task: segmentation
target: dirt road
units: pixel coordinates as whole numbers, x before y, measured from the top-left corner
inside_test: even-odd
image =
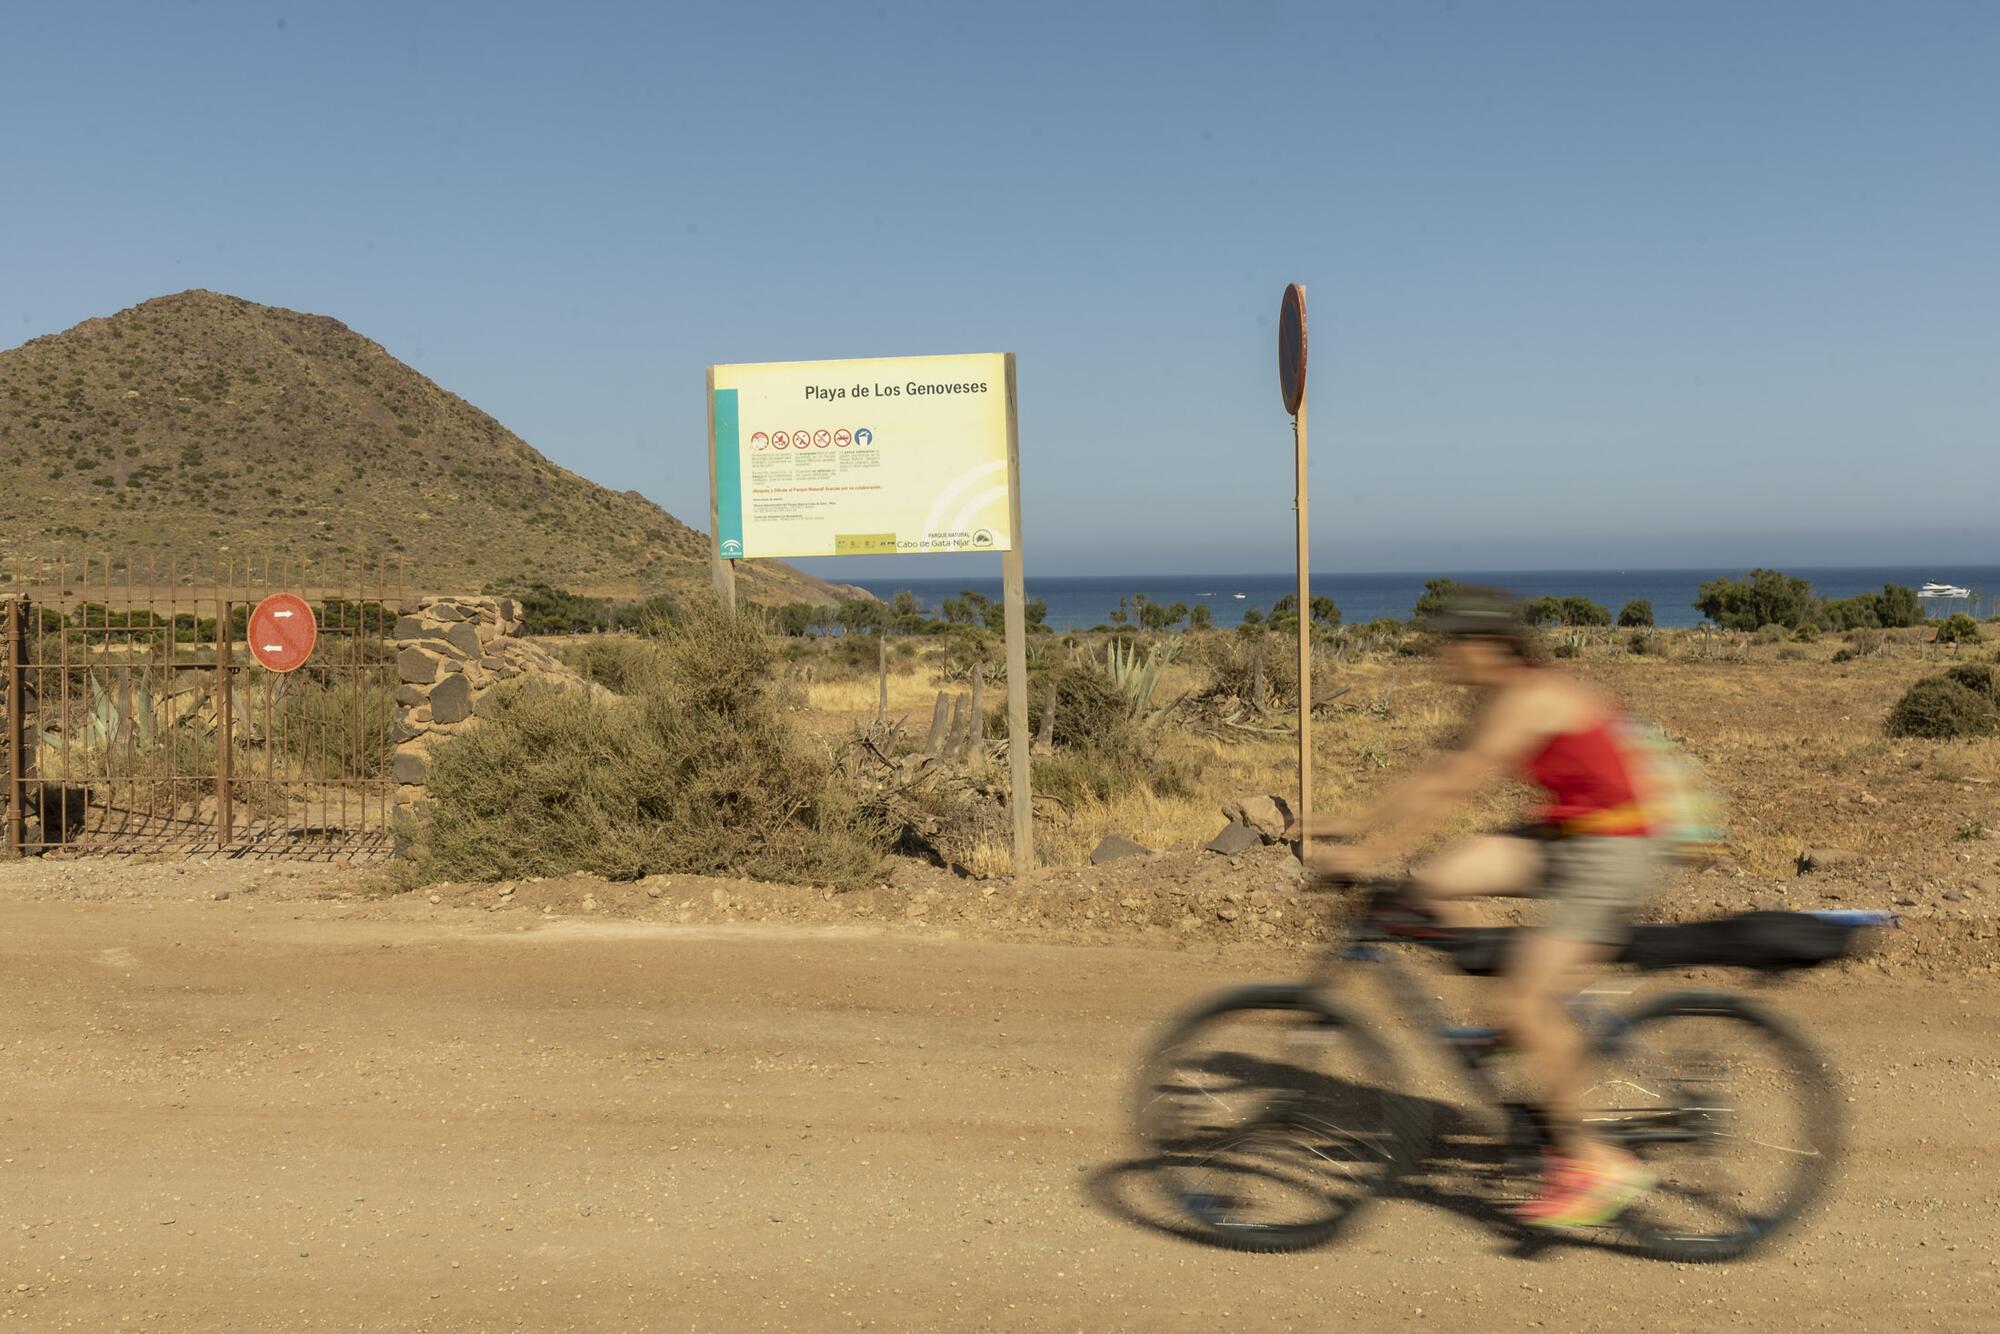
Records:
[[[1568,1246],[1517,1259],[1493,1227],[1419,1199],[1392,1201],[1342,1247],[1294,1257],[1239,1257],[1172,1240],[1104,1207],[1105,1170],[1128,1156],[1122,1102],[1134,1052],[1159,1017],[1209,984],[1272,972],[1283,963],[1243,946],[1203,951],[981,942],[848,928],[682,926],[409,906],[224,901],[0,901],[0,1050],[8,1077],[0,1104],[0,1320],[28,1329],[231,1330],[1188,1329],[1993,1328],[2000,1274],[2000,1186],[1992,1172],[2000,1001],[1987,984],[1959,989],[1862,972],[1801,983],[1784,1000],[1830,1043],[1850,1081],[1853,1156],[1839,1194],[1803,1234],[1752,1264],[1685,1269]]]

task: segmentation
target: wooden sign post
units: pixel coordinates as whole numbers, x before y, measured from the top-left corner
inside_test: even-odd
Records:
[[[1312,812],[1311,722],[1311,646],[1312,606],[1310,596],[1308,421],[1306,398],[1307,338],[1304,285],[1290,283],[1282,296],[1279,326],[1279,367],[1285,409],[1293,416],[1295,443],[1295,495],[1297,558],[1299,789],[1298,823],[1300,830],[1298,854],[1303,862],[1309,847],[1308,828]]]
[[[1034,870],[1026,636],[1015,356],[1005,354],[712,366],[708,372],[711,558],[718,600],[735,607],[734,562],[743,559],[986,551],[1002,555],[1013,850],[1017,876]],[[965,736],[982,736],[982,720],[973,717]]]
[[[1008,723],[1010,774],[1010,796],[1015,873],[1017,879],[1034,870],[1034,858],[1028,715],[1024,569],[1022,539],[1015,354],[1007,352],[1005,359],[1008,506],[1012,541],[1003,554],[1003,609],[1008,688]]]

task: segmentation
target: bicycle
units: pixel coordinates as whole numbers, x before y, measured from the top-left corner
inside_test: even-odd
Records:
[[[1496,973],[1514,929],[1441,930],[1404,906],[1406,884],[1374,881],[1367,904],[1304,980],[1230,988],[1200,1001],[1169,1025],[1142,1067],[1135,1119],[1169,1203],[1188,1235],[1237,1250],[1294,1251],[1330,1242],[1418,1165],[1430,1138],[1429,1103],[1408,1094],[1395,1054],[1333,994],[1348,965],[1375,966],[1406,1023],[1434,1037],[1480,1099],[1503,1154],[1502,1181],[1537,1175],[1550,1137],[1534,1105],[1507,1097],[1494,1067],[1508,1047],[1498,1030],[1450,1026],[1391,948],[1401,943],[1441,951],[1462,973]],[[1645,1160],[1660,1184],[1612,1223],[1639,1253],[1673,1261],[1722,1261],[1743,1255],[1798,1219],[1824,1191],[1838,1160],[1842,1130],[1837,1085],[1825,1060],[1795,1028],[1734,991],[1685,989],[1657,995],[1622,1015],[1584,995],[1570,1003],[1595,1044],[1593,1131]],[[1850,954],[1864,929],[1896,923],[1889,913],[1758,913],[1684,926],[1640,926],[1619,961],[1639,968],[1750,967],[1773,977]]]

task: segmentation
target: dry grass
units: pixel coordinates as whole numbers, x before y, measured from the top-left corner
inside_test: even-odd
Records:
[[[1801,848],[1828,844],[1908,861],[1949,854],[1955,831],[1981,821],[1991,827],[2000,778],[2000,738],[1963,742],[1892,741],[1882,733],[1886,712],[1909,683],[1953,658],[1914,634],[1892,635],[1882,654],[1835,665],[1836,640],[1804,646],[1806,659],[1779,660],[1776,646],[1748,646],[1738,637],[1715,635],[1704,658],[1693,632],[1666,632],[1666,656],[1632,655],[1617,634],[1603,634],[1568,664],[1680,740],[1728,801],[1732,855],[1755,875],[1787,876]],[[1141,788],[1107,801],[1084,799],[1038,823],[1038,856],[1048,865],[1078,865],[1106,834],[1123,834],[1151,847],[1197,847],[1221,827],[1220,804],[1244,794],[1296,792],[1296,743],[1284,738],[1226,741],[1168,726],[1157,739],[1160,759],[1187,775],[1187,793],[1161,797]],[[1338,666],[1341,684],[1352,688],[1315,722],[1315,805],[1320,812],[1348,808],[1448,742],[1464,719],[1468,698],[1424,660],[1360,653]],[[809,725],[841,731],[874,715],[875,681],[831,681],[808,686]],[[925,664],[892,664],[890,716],[908,715],[920,736],[937,689]],[[1513,819],[1529,794],[1518,787],[1497,791],[1456,820],[1452,833]],[[1199,685],[1199,668],[1183,662],[1162,673],[1161,701]],[[1010,848],[983,844],[967,864],[976,872],[1011,873]]]

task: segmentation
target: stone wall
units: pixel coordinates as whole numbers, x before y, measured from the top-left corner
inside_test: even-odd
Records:
[[[392,734],[395,745],[393,765],[399,815],[411,814],[422,796],[432,747],[475,723],[482,697],[495,685],[530,673],[573,682],[577,676],[540,646],[520,637],[522,622],[512,599],[485,597],[425,597],[406,604],[391,633],[397,649],[398,702],[402,707],[401,719]]]

